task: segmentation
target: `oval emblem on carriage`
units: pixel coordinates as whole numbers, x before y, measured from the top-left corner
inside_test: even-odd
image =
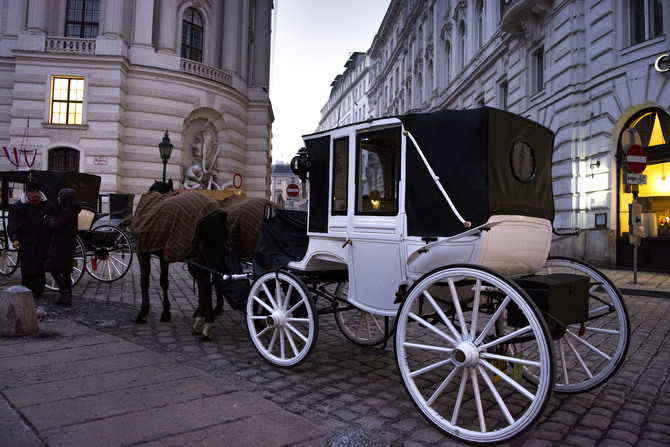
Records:
[[[510,152],[510,161],[512,172],[517,179],[522,182],[527,182],[533,179],[536,172],[536,162],[533,150],[529,144],[522,140],[516,140],[513,145]]]

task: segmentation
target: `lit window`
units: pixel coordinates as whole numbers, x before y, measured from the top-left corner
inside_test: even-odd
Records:
[[[83,112],[84,82],[83,78],[75,78],[53,77],[52,82],[51,123],[56,124],[82,124]]]
[[[68,0],[67,4],[65,36],[79,38],[94,38],[98,36],[100,9],[100,0]]]
[[[203,20],[201,15],[193,8],[187,8],[183,15],[182,28],[182,34],[181,57],[200,62],[202,62],[203,38]]]

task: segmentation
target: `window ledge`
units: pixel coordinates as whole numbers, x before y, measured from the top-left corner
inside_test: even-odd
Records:
[[[60,124],[46,123],[42,122],[42,127],[48,129],[58,129],[81,130],[88,130],[88,124],[83,124],[79,125],[75,124]]]

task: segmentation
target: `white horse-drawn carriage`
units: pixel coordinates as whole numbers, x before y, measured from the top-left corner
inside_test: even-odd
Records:
[[[612,376],[624,360],[629,342],[629,323],[624,303],[618,289],[597,269],[576,260],[549,257],[554,213],[551,168],[554,133],[529,120],[491,107],[465,111],[444,111],[370,120],[303,137],[306,147],[292,162],[293,171],[309,182],[309,209],[302,234],[292,213],[277,215],[289,224],[263,231],[254,265],[256,273],[247,302],[247,324],[255,347],[266,360],[279,366],[293,366],[306,359],[317,341],[319,314],[334,313],[339,327],[349,339],[364,346],[384,343],[393,333],[397,367],[406,390],[421,413],[438,428],[454,438],[477,444],[506,442],[520,435],[537,423],[553,392],[576,393],[596,388]]]

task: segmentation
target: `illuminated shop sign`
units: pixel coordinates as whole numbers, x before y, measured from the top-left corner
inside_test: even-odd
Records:
[[[670,54],[663,54],[656,59],[655,63],[655,67],[657,71],[662,73],[670,71]]]

